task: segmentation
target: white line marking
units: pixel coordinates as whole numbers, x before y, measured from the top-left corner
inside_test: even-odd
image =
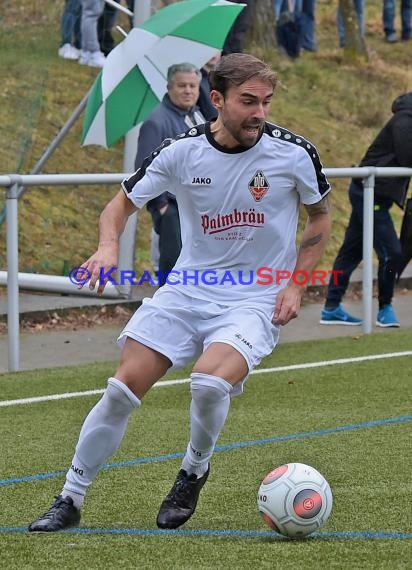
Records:
[[[346,364],[350,364],[360,362],[407,356],[412,356],[412,351],[399,352],[371,355],[323,361],[260,369],[253,370],[250,374],[254,375],[305,369],[316,368],[327,366]],[[25,398],[13,400],[6,400],[0,401],[0,407],[8,407],[25,404],[30,404],[47,401],[58,400],[102,394],[105,389],[97,389],[88,391],[54,394],[45,396]],[[176,385],[190,383],[190,378],[178,379],[161,381],[153,386],[156,388],[165,387]]]

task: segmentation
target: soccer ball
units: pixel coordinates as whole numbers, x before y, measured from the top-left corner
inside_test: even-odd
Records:
[[[297,539],[302,538],[319,529],[329,518],[332,508],[333,499],[330,487],[325,478],[313,467],[299,463],[289,463],[276,468],[267,474],[260,486],[257,497],[258,508],[262,517],[269,527],[278,533],[291,538]]]

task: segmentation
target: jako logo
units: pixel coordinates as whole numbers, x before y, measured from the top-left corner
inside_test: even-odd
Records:
[[[191,184],[208,185],[212,184],[211,183],[211,178],[209,177],[193,177]]]
[[[240,334],[238,333],[234,336],[238,339],[248,347],[248,348],[253,349],[253,347],[251,343]]]
[[[83,476],[84,472],[83,469],[76,467],[72,464],[71,466],[71,470],[75,472],[77,474],[81,476]]]

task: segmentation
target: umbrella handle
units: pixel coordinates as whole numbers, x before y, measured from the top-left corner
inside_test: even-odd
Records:
[[[112,6],[128,15],[128,16],[133,17],[134,14],[127,8],[118,3],[113,0],[104,0],[106,3]]]

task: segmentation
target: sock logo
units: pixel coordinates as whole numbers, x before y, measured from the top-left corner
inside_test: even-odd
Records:
[[[84,473],[83,469],[76,467],[75,467],[72,463],[71,468],[72,471],[80,476],[83,476],[84,474]]]
[[[190,448],[193,453],[198,457],[201,457],[202,455],[203,454],[199,451],[197,451],[190,443]]]

